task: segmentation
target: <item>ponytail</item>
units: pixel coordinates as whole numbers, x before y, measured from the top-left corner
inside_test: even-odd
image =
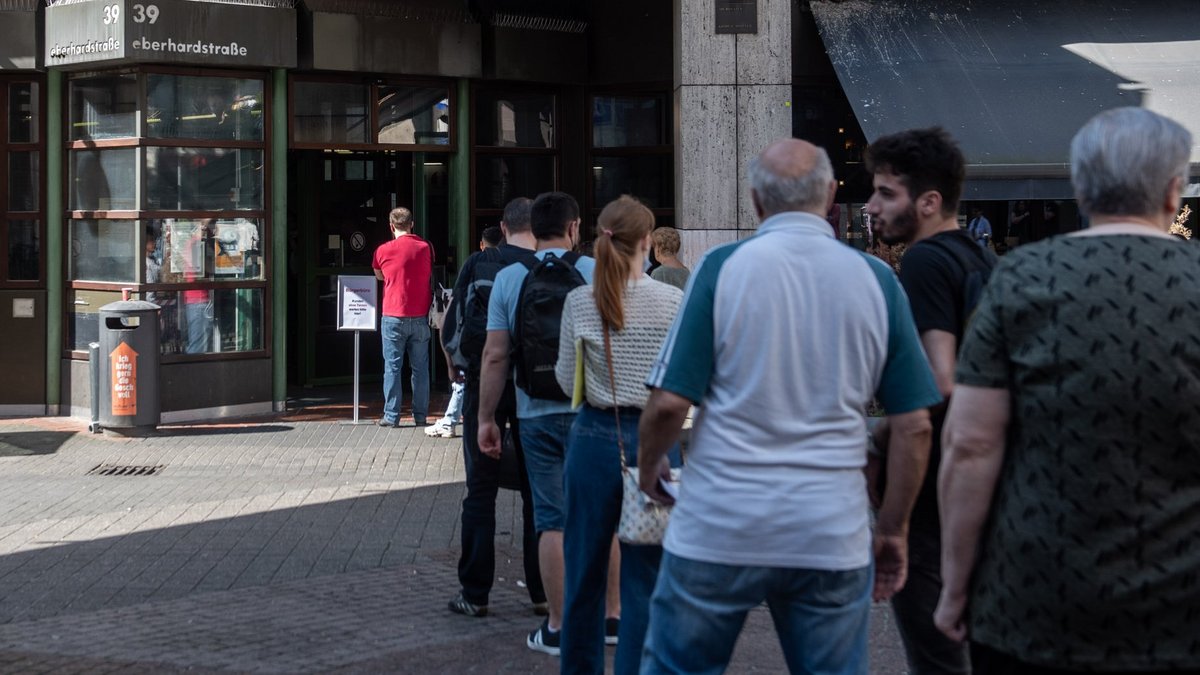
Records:
[[[632,259],[637,252],[639,242],[654,229],[654,216],[648,208],[636,199],[627,195],[623,195],[605,206],[598,217],[596,239],[594,247],[596,262],[593,278],[593,293],[603,324],[616,332],[624,329],[623,297],[632,266],[638,262]]]

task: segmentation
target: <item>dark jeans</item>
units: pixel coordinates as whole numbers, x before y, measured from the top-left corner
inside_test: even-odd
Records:
[[[566,519],[564,534],[564,557],[565,567],[561,673],[604,673],[605,605],[608,568],[612,540],[620,518],[623,488],[613,412],[584,405],[574,420],[568,439],[564,471]],[[619,675],[638,672],[649,616],[649,601],[657,579],[663,547],[622,544],[620,571],[621,621],[613,672]],[[636,466],[639,410],[622,409],[621,428],[628,464]],[[672,464],[679,465],[678,451],[671,452]]]
[[[486,606],[495,575],[495,510],[501,475],[501,462],[480,453],[477,440],[479,399],[479,380],[475,377],[467,380],[463,413],[463,443],[467,480],[467,495],[462,504],[461,553],[458,569],[464,598],[473,604]],[[513,443],[519,464],[520,490],[523,507],[523,556],[525,579],[532,603],[546,602],[538,560],[538,540],[534,528],[532,499],[517,428],[518,423],[515,412],[515,394],[511,381],[506,388],[495,416],[496,423],[503,430],[506,423],[513,426]]]
[[[955,642],[936,629],[933,618],[942,585],[940,574],[940,537],[935,526],[914,523],[909,535],[909,562],[907,580],[903,589],[892,598],[892,605],[911,671],[915,675],[968,675],[972,671],[966,643]]]

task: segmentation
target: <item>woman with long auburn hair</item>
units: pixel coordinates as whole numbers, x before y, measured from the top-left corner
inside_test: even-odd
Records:
[[[653,280],[642,271],[652,246],[650,234],[654,227],[654,216],[646,206],[631,196],[622,196],[606,205],[598,217],[593,285],[576,288],[567,296],[563,311],[556,377],[564,391],[572,391],[577,358],[584,360],[586,398],[568,436],[564,477],[566,524],[564,532],[564,610],[561,659],[563,673],[604,673],[605,590],[611,544],[620,516],[623,489],[618,434],[623,442],[628,466],[636,466],[638,421],[649,393],[644,384],[680,306],[683,293],[677,288]],[[662,547],[621,544],[620,569],[621,618],[614,667],[616,673],[637,673],[647,626],[649,598],[657,577]],[[577,354],[576,340],[583,346]]]

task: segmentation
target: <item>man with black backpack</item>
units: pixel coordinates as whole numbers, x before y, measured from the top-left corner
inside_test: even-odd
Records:
[[[488,612],[488,599],[495,577],[495,506],[502,478],[501,462],[480,452],[477,436],[477,420],[480,401],[480,371],[487,334],[487,311],[492,287],[498,273],[511,264],[534,259],[535,240],[530,228],[530,198],[516,198],[505,207],[501,227],[505,237],[498,246],[484,248],[466,260],[458,275],[442,332],[442,343],[452,381],[465,372],[465,387],[463,409],[463,446],[467,494],[462,504],[461,551],[458,568],[461,590],[448,604],[450,611],[472,617],[485,617]],[[498,428],[511,427],[517,476],[523,507],[523,553],[526,584],[535,613],[546,614],[547,605],[538,560],[538,547],[533,515],[533,502],[519,438],[514,385],[508,379],[492,416]]]
[[[579,239],[579,207],[572,197],[560,191],[540,194],[531,206],[532,232],[536,240],[535,260],[511,265],[497,274],[490,295],[486,341],[482,361],[478,418],[478,442],[481,453],[499,459],[502,447],[502,434],[494,416],[511,370],[515,370],[517,409],[520,436],[533,496],[535,525],[539,538],[539,561],[549,606],[549,617],[527,637],[527,646],[538,651],[558,656],[563,592],[563,561],[562,534],[565,523],[563,500],[563,468],[567,436],[575,416],[568,397],[558,385],[554,374],[563,302],[571,289],[591,281],[595,260],[570,252]]]
[[[970,234],[957,225],[957,214],[965,173],[965,159],[953,139],[941,128],[906,131],[877,139],[867,150],[867,167],[874,175],[874,192],[865,208],[885,245],[907,244],[908,248],[900,263],[900,280],[908,295],[917,329],[944,402],[930,409],[934,430],[927,474],[910,519],[908,580],[904,588],[891,599],[912,672],[921,675],[932,673],[971,673],[965,645],[950,640],[934,627],[932,615],[941,589],[940,560],[940,525],[936,490],[942,425],[953,387],[958,348],[996,260],[994,253],[977,245]],[[877,448],[886,448],[887,428],[880,424],[875,435]]]

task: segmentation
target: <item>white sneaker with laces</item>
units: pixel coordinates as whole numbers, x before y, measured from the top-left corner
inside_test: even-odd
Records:
[[[443,417],[433,424],[425,428],[424,432],[427,436],[431,437],[452,438],[456,436],[454,424]]]

